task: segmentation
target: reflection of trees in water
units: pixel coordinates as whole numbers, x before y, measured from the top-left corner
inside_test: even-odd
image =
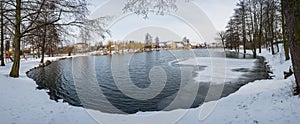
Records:
[[[46,92],[49,94],[51,100],[54,100],[58,102],[58,99],[60,99],[57,94],[56,88],[57,90],[56,83],[48,79],[49,78],[54,77],[59,75],[54,75],[56,74],[55,70],[56,68],[53,69],[46,67],[40,67],[36,73],[38,73],[39,77],[38,79],[37,77],[37,81],[36,81],[38,85],[37,89],[46,89],[50,91]],[[52,73],[47,73],[46,70],[49,71],[47,72],[54,72]],[[52,70],[54,70],[55,71],[51,71]],[[48,70],[47,69],[50,69],[50,70]],[[54,65],[53,67],[55,67]],[[46,69],[45,68],[46,68],[48,68]]]
[[[49,95],[51,100],[54,100],[58,102],[58,100],[64,98],[64,96],[57,90],[63,90],[62,86],[63,82],[63,80],[62,79],[66,76],[63,76],[62,72],[63,72],[60,66],[59,62],[55,62],[50,65],[46,67],[39,67],[35,69],[28,72],[27,71],[27,76],[31,78],[36,81],[37,85],[38,85],[37,88],[38,89],[40,90],[45,89],[49,91],[47,92]]]
[[[147,88],[151,82],[149,77],[149,73],[153,67],[158,66],[163,68],[166,73],[167,82],[162,92],[155,98],[144,101],[131,98],[125,95],[119,90],[117,85],[114,82],[113,75],[111,71],[112,56],[104,56],[96,57],[96,62],[99,62],[95,68],[97,79],[103,94],[110,103],[121,110],[128,113],[134,113],[140,111],[161,111],[173,101],[181,87],[183,87],[182,98],[190,97],[190,93],[195,93],[196,97],[193,102],[193,103],[189,104],[185,101],[167,110],[171,110],[180,108],[184,109],[188,109],[191,107],[197,107],[203,103],[209,87],[209,83],[201,83],[198,87],[192,78],[199,76],[196,72],[201,71],[205,71],[206,66],[194,66],[178,65],[172,60],[184,58],[187,59],[195,55],[203,57],[208,56],[207,50],[199,50],[194,54],[190,54],[186,51],[175,51],[171,53],[167,51],[151,52],[146,52],[134,54],[129,63],[129,77],[135,85],[141,88]],[[83,106],[78,96],[73,79],[72,59],[68,59],[55,62],[44,68],[38,68],[28,72],[28,76],[36,81],[38,85],[38,89],[47,89],[50,99],[57,101],[62,99],[71,105],[78,106]],[[243,85],[258,79],[266,79],[267,73],[266,73],[263,60],[255,62],[257,66],[248,70],[249,69],[238,69],[234,71],[244,72],[246,74],[237,79],[237,82],[227,82],[222,93],[222,97],[226,96],[236,91]],[[84,74],[92,69],[85,63],[90,63],[89,57],[82,57],[80,60],[80,64],[74,64],[81,69],[77,69]],[[95,92],[84,86],[88,84],[88,78],[83,78],[87,83],[83,83],[81,89],[87,95],[93,96]],[[100,104],[98,109],[98,105],[90,107],[93,109],[108,113],[113,112],[101,104]],[[114,60],[119,62],[116,64],[121,64],[123,59],[127,57],[126,55],[116,55]],[[95,104],[95,99],[89,99],[88,103]],[[221,53],[214,53],[215,56]],[[169,64],[173,65],[171,68]],[[215,87],[219,87],[217,84]]]
[[[49,88],[48,86],[49,90],[48,93],[50,97],[50,99],[55,100],[57,103],[59,98],[60,99],[62,99],[58,97],[57,90],[57,84],[59,85],[60,83],[56,83],[57,81],[56,79],[55,82],[50,80],[48,83],[49,84]],[[53,66],[55,67],[50,67],[49,70],[49,72],[53,72],[54,73],[49,73],[45,74],[48,76],[46,77],[53,78],[59,76],[57,73],[57,69],[58,70],[60,69],[56,67],[58,66]]]

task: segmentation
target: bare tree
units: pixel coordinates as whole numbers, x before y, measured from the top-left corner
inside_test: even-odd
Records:
[[[173,11],[177,11],[176,0],[127,0],[127,3],[126,3],[124,8],[123,9],[124,12],[126,13],[130,12],[135,13],[135,14],[144,16],[144,18],[148,18],[149,12],[152,12],[157,14],[158,15],[165,15],[163,14]]]
[[[155,38],[155,47],[157,51],[159,48],[159,46],[160,40],[158,36]]]
[[[275,53],[274,46],[274,42],[276,39],[276,34],[275,32],[276,28],[274,27],[278,25],[275,25],[276,11],[277,5],[276,7],[275,0],[267,0],[265,1],[265,5],[264,16],[266,17],[264,21],[265,23],[265,27],[264,25],[265,31],[265,36],[267,40],[267,45],[265,46],[270,46],[271,51],[274,56]]]
[[[14,38],[14,44],[15,50],[14,59],[15,57],[14,61],[11,71],[9,75],[12,77],[19,77],[20,60],[20,44],[22,35],[21,28],[21,21],[22,23],[21,14],[22,5],[21,0],[16,0],[15,13],[15,24],[14,22],[15,27]]]
[[[225,46],[226,39],[226,32],[225,31],[221,31],[217,33],[218,36],[217,40],[219,40],[223,43],[222,44],[225,51],[226,45]]]
[[[80,34],[81,39],[82,37],[82,42],[86,43],[86,45],[88,41],[91,40],[92,34],[96,34],[101,35],[101,38],[104,39],[106,38],[106,35],[104,34],[109,34],[107,35],[111,36],[110,31],[104,28],[106,26],[106,22],[112,19],[110,18],[112,17],[106,16],[105,17],[101,17],[96,19],[91,20],[89,19],[85,19],[82,26],[81,25]]]
[[[263,52],[262,51],[263,34],[263,3],[264,5],[263,1],[265,0],[257,0],[259,6],[258,9],[259,7],[258,12],[259,10],[258,14],[259,12],[258,16],[259,20],[258,18],[259,25],[259,29],[258,36],[259,37],[258,39],[258,43],[259,53]]]
[[[277,45],[277,51],[279,52],[278,40],[281,38],[281,27],[280,25],[282,21],[280,9],[280,5],[278,0],[240,0],[238,3],[233,16],[229,22],[226,31],[228,40],[226,40],[227,42],[234,43],[233,40],[239,38],[242,39],[244,50],[244,56],[245,58],[246,49],[251,49],[253,53],[253,57],[256,58],[257,54],[257,48],[259,49],[259,53],[261,53],[262,45],[264,42],[267,49],[269,47],[273,54],[275,54],[274,46]],[[238,38],[234,38],[237,34]]]
[[[300,52],[300,23],[299,25],[300,19],[300,14],[299,16],[300,10],[300,1],[298,0],[283,0],[282,3],[284,10],[285,19],[287,27],[287,36],[289,43],[291,54],[292,61],[294,70],[294,74],[296,79],[296,85],[295,94],[298,95],[300,94]]]
[[[17,0],[15,1],[8,1],[9,4],[13,11],[11,15],[7,15],[3,16],[14,26],[13,32],[14,38],[14,62],[10,74],[11,77],[19,77],[20,57],[20,53],[21,51],[20,46],[22,38],[30,34],[34,30],[43,28],[48,25],[52,24],[56,24],[59,22],[65,22],[59,24],[68,26],[81,24],[82,20],[85,16],[87,11],[86,6],[86,0],[70,0],[66,1],[54,0],[32,0],[25,1]],[[45,21],[40,24],[38,20],[40,19],[41,15],[47,13],[49,9],[45,9],[45,7],[48,7],[58,16],[52,17],[56,19],[48,19],[52,21]],[[68,18],[63,20],[62,21],[61,17]],[[59,9],[53,9],[57,7]]]
[[[239,10],[241,11],[241,15],[239,16],[241,16],[242,30],[242,39],[243,43],[244,55],[243,55],[245,59],[246,55],[246,44],[247,40],[246,35],[246,5],[245,0],[241,0],[243,1],[240,1],[240,3],[238,3],[239,8],[240,6]]]
[[[257,49],[256,45],[257,47],[258,35],[259,37],[258,32],[259,28],[258,23],[257,0],[250,0],[246,1],[247,3],[247,13],[248,11],[247,18],[247,30],[248,38],[250,42],[251,46],[250,46],[253,53],[253,58],[256,58],[257,56]]]
[[[152,37],[148,32],[145,37],[145,43],[148,47],[149,46],[152,44]]]
[[[289,46],[286,35],[285,19],[284,13],[283,0],[281,0],[281,11],[282,21],[281,19],[282,23],[282,33],[283,37],[282,37],[284,45],[285,56],[286,60],[290,60],[290,57],[289,52],[290,54],[289,50]]]
[[[4,59],[4,4],[3,6],[4,2],[1,0],[0,7],[1,10],[0,15],[1,13],[0,21],[1,25],[0,23],[1,33],[1,51],[0,55],[1,59],[0,62],[1,60],[1,66],[5,66]]]

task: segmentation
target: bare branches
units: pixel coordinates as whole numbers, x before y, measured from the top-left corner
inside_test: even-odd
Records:
[[[158,15],[163,15],[172,11],[177,11],[176,0],[128,0],[124,8],[123,7],[123,12],[126,13],[130,12],[135,13],[135,14],[144,16],[144,18],[148,18],[148,16],[149,12],[153,12],[157,14]]]
[[[65,1],[57,0],[6,0],[5,3],[5,9],[1,12],[3,17],[8,23],[9,31],[12,31],[14,37],[15,59],[10,75],[10,76],[15,77],[19,77],[20,55],[20,44],[22,39],[26,36],[35,36],[30,33],[43,33],[36,36],[40,39],[43,39],[42,48],[44,53],[47,45],[46,41],[59,41],[59,35],[63,35],[57,31],[65,25],[70,26],[82,26],[86,18],[88,11],[86,7],[86,0],[69,0]],[[51,38],[47,40],[47,38]]]
[[[277,50],[278,48],[277,42],[280,40],[281,34],[280,32],[282,23],[280,16],[280,2],[279,0],[240,0],[237,5],[235,12],[228,24],[226,33],[227,33],[229,39],[225,42],[230,42],[229,44],[232,49],[233,46],[236,50],[242,42],[244,50],[245,53],[245,49],[249,49],[253,51],[253,56],[256,57],[256,48],[259,48],[260,53],[264,42],[264,47],[269,47],[273,54],[275,54],[274,45],[277,45]]]
[[[81,28],[80,35],[82,39],[83,42],[86,43],[87,43],[88,40],[90,40],[92,34],[96,34],[100,35],[104,40],[106,38],[105,33],[111,35],[109,30],[102,28],[105,27],[105,22],[111,18],[109,17],[101,17],[103,18],[93,19],[95,20],[90,20],[86,19],[84,22],[82,27]]]

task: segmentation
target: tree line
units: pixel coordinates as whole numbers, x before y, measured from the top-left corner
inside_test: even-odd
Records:
[[[226,31],[219,32],[219,37],[221,37],[222,42],[228,49],[233,49],[239,52],[241,44],[245,48],[243,52],[246,55],[246,49],[251,49],[253,53],[253,57],[256,58],[257,52],[261,53],[263,46],[267,48],[274,54],[279,51],[278,43],[281,42],[287,43],[283,40],[284,30],[282,30],[284,25],[283,17],[284,17],[282,12],[281,3],[279,0],[241,0],[237,3],[237,7],[238,8],[234,9],[234,14],[230,19],[226,27]],[[289,58],[289,54],[285,54],[287,55],[287,61]],[[288,53],[288,50],[285,51]]]
[[[300,2],[297,0],[240,0],[236,5],[234,12],[227,25],[225,31],[218,32],[218,39],[222,41],[224,48],[235,50],[236,52],[240,52],[241,45],[245,57],[246,53],[246,49],[250,49],[253,53],[253,57],[256,58],[257,54],[262,52],[262,48],[266,48],[274,55],[279,52],[279,48],[278,44],[283,42],[285,55],[285,59],[288,60],[292,59],[294,69],[294,73],[296,78],[297,86],[295,90],[295,95],[300,93],[300,51],[300,19],[299,21],[300,13]]]

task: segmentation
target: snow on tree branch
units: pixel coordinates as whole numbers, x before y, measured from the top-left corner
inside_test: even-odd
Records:
[[[127,0],[127,4],[126,2],[124,9],[123,7],[123,12],[126,13],[131,13],[129,12],[135,13],[135,14],[144,16],[144,18],[148,18],[149,12],[152,12],[158,15],[164,15],[165,13],[169,13],[177,10],[176,1],[177,0]]]

